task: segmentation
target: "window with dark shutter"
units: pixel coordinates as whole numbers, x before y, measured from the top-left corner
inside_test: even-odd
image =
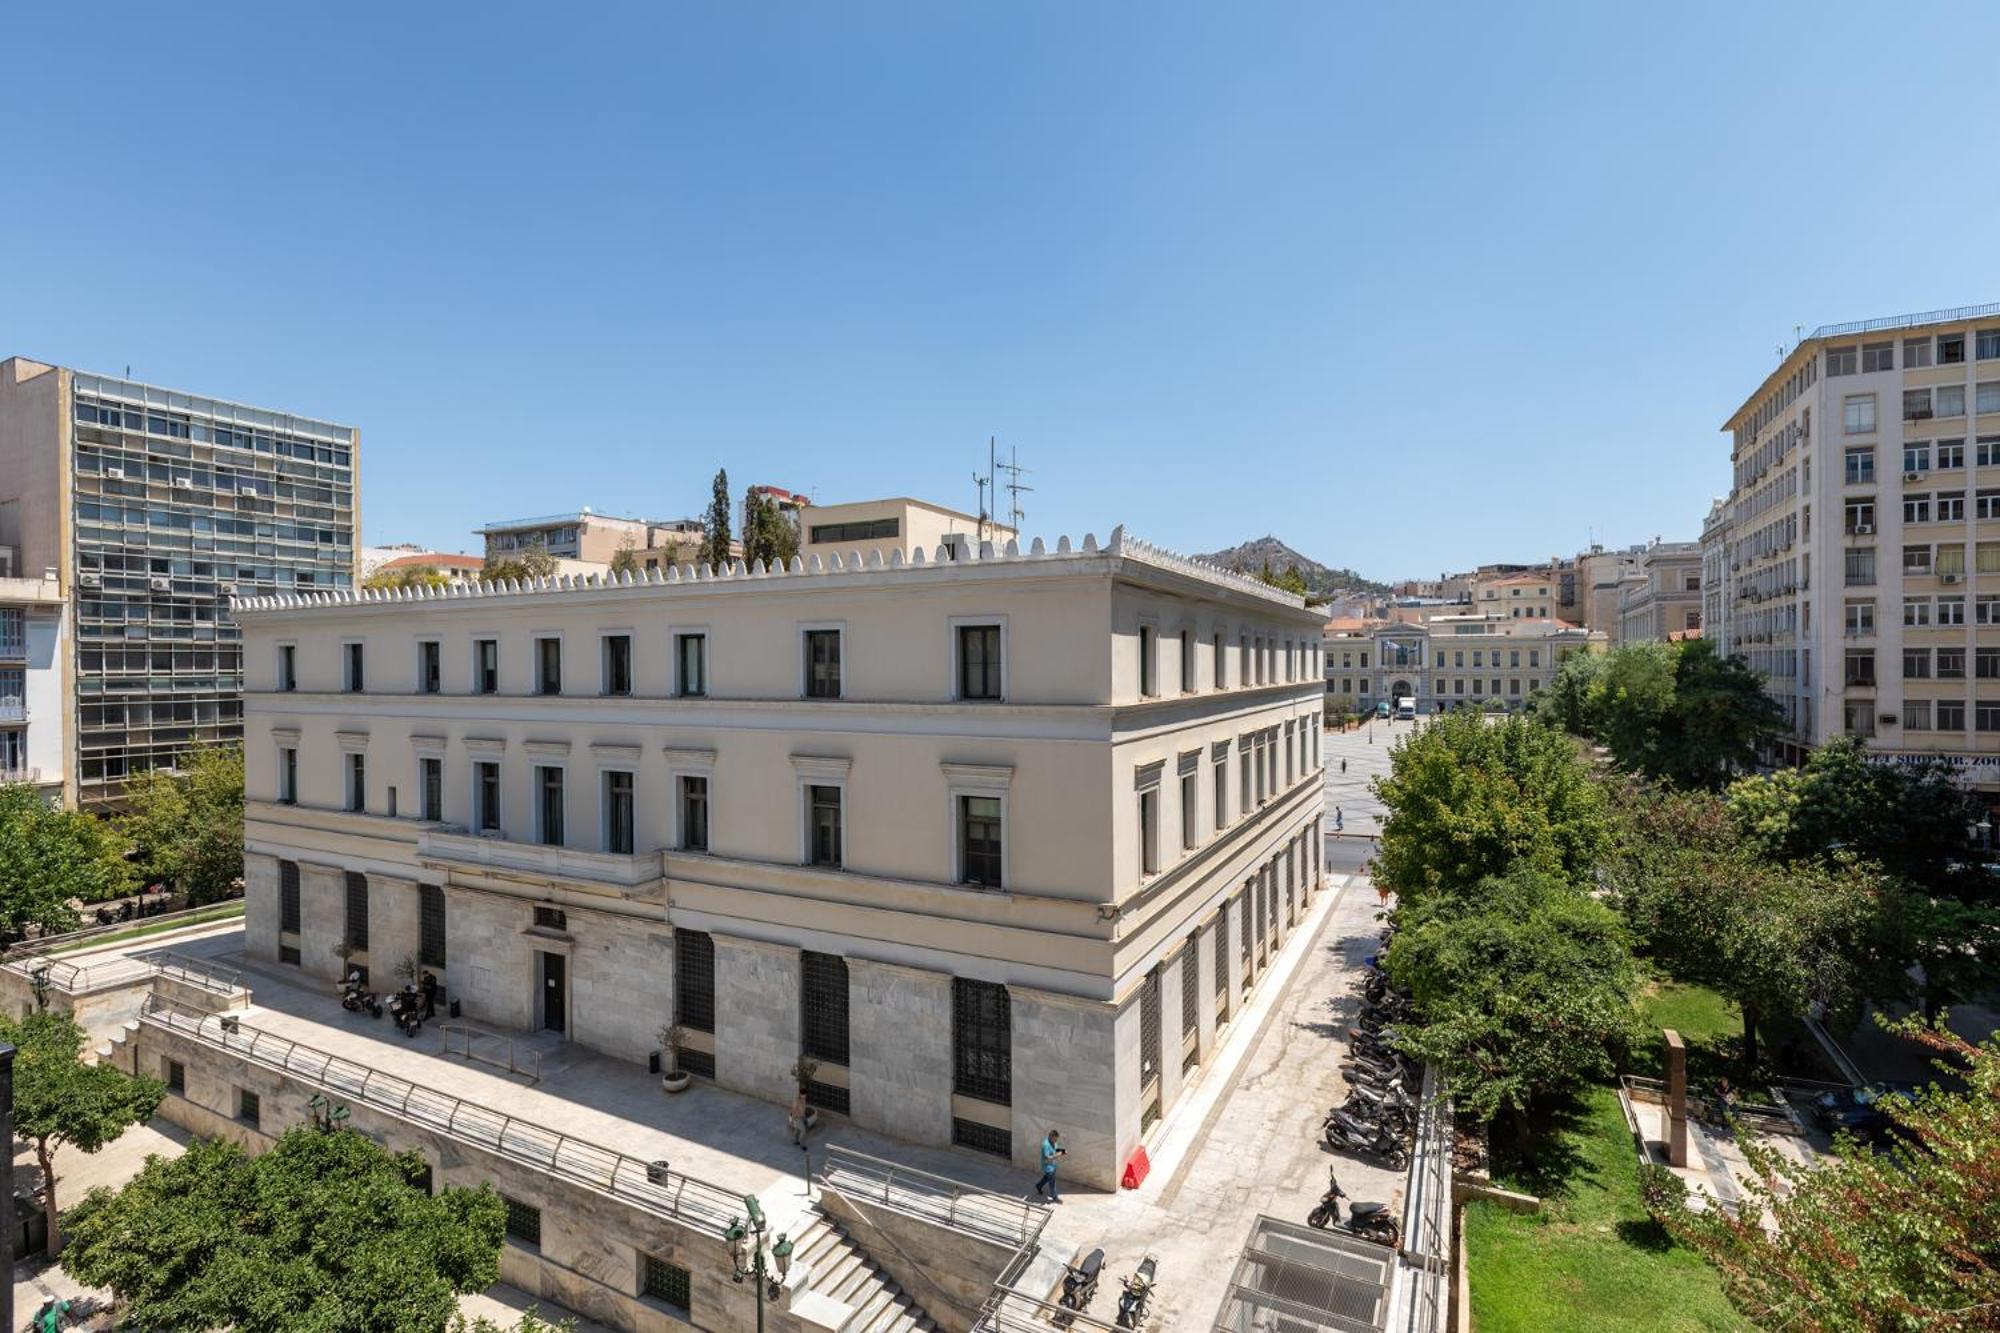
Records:
[[[676,1023],[693,1030],[714,1033],[715,1027],[714,947],[712,939],[707,933],[675,929],[675,953]]]
[[[345,873],[345,943],[353,950],[366,950],[369,946],[368,885],[365,874],[350,871]]]
[[[1004,1105],[1011,1105],[1011,1041],[1010,998],[1005,986],[955,977],[953,984],[953,1029],[954,1091],[958,1094]]]
[[[446,917],[445,898],[441,887],[425,884],[419,886],[419,961],[421,965],[440,968],[446,966]]]
[[[300,929],[300,884],[299,869],[296,862],[280,860],[279,865],[280,917],[280,931],[297,933]]]

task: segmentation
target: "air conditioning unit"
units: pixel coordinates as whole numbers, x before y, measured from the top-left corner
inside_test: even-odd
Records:
[[[170,591],[172,586],[170,577],[159,576],[149,577],[149,587],[156,591]]]
[[[1873,524],[1861,523],[1854,526],[1850,531],[1856,535],[1872,535],[1874,531]]]
[[[100,587],[102,583],[102,577],[100,573],[94,572],[81,572],[79,576],[79,585],[86,587]]]
[[[115,466],[104,468],[104,475],[110,479],[123,480],[125,476],[124,468]]]
[[[235,594],[237,590],[237,585],[230,582],[223,582],[218,584],[218,594],[222,596],[231,596]]]
[[[256,497],[258,494],[257,487],[245,485],[238,488],[238,495],[244,497]]]
[[[185,490],[194,490],[194,483],[191,478],[183,477],[177,477],[173,479],[173,488]]]
[[[1925,473],[1920,471],[1908,471],[1903,474],[1903,479],[1907,482],[1914,482],[1923,480]]]
[[[1939,576],[1941,584],[1957,584],[1959,576],[1955,574],[1943,574]]]

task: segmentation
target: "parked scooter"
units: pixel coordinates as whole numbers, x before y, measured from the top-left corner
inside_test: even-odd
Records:
[[[1387,1245],[1393,1250],[1400,1247],[1400,1226],[1386,1204],[1375,1202],[1351,1202],[1348,1207],[1348,1217],[1344,1227],[1352,1234]],[[1318,1204],[1312,1209],[1307,1218],[1308,1224],[1317,1229],[1325,1229],[1334,1223],[1339,1216],[1340,1200],[1347,1197],[1338,1182],[1335,1168],[1329,1167],[1329,1186]]]
[[[1065,1265],[1065,1273],[1058,1303],[1064,1310],[1079,1312],[1086,1310],[1095,1296],[1104,1260],[1103,1248],[1093,1248],[1080,1263]],[[1058,1315],[1058,1322],[1066,1326],[1066,1321]]]
[[[1400,1170],[1407,1165],[1408,1153],[1400,1137],[1385,1126],[1367,1121],[1344,1111],[1336,1110],[1327,1117],[1323,1127],[1323,1138],[1329,1148],[1373,1155],[1383,1158],[1393,1169]]]
[[[372,1017],[380,1019],[383,1011],[382,1003],[376,993],[366,988],[358,972],[351,972],[342,984],[341,1004],[344,1010],[351,1012],[367,1012]]]
[[[1123,1292],[1120,1297],[1115,1326],[1124,1329],[1136,1329],[1140,1327],[1156,1283],[1157,1257],[1147,1253],[1133,1275],[1122,1280]]]
[[[414,1037],[422,1026],[422,1001],[414,987],[406,985],[389,1000],[388,1009],[393,1021],[406,1037]]]

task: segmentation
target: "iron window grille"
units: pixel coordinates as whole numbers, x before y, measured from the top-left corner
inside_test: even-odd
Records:
[[[996,625],[961,626],[958,631],[959,661],[959,694],[963,700],[997,700],[1002,698],[1000,628]]]
[[[707,851],[709,847],[709,783],[706,777],[684,776],[680,779],[681,789],[681,848],[692,851]]]
[[[952,1141],[954,1145],[997,1156],[1003,1159],[1010,1159],[1012,1155],[1011,1132],[1006,1129],[954,1117],[952,1123]]]
[[[1196,940],[1191,938],[1183,952],[1181,967],[1181,1011],[1182,1033],[1184,1037],[1196,1032],[1198,1025],[1199,1001],[1199,954]]]
[[[804,635],[805,669],[805,693],[808,698],[836,699],[841,697],[841,633],[837,630],[807,630]]]
[[[300,889],[299,868],[296,862],[281,860],[279,864],[279,879],[281,918],[281,932],[297,933],[300,929]]]
[[[675,929],[675,961],[676,1019],[679,1024],[692,1030],[713,1033],[715,1029],[714,949],[712,938],[707,933]],[[685,1064],[688,1053],[683,1051],[682,1059]]]
[[[1161,994],[1160,972],[1157,964],[1148,974],[1142,986],[1140,1001],[1140,1051],[1139,1088],[1141,1103],[1142,1133],[1161,1117]]]
[[[848,1088],[808,1079],[804,1084],[808,1105],[843,1115],[850,1115],[850,1092]]]
[[[961,880],[966,883],[999,888],[1002,882],[1001,832],[1002,804],[998,797],[960,796],[961,844]]]
[[[284,964],[297,965],[302,964],[302,957],[298,946],[280,944],[279,950],[279,961]]]
[[[345,943],[353,950],[366,950],[369,946],[368,886],[365,875],[351,871],[345,873]]]
[[[561,909],[537,905],[534,910],[534,923],[538,928],[560,932],[566,931],[566,912]]]
[[[261,1127],[261,1101],[258,1093],[246,1089],[238,1089],[237,1120],[253,1127]]]
[[[424,884],[419,886],[419,961],[421,965],[441,968],[446,966],[446,909],[444,893],[440,886]]]
[[[690,1308],[691,1282],[689,1270],[646,1253],[642,1258],[641,1294],[685,1312]]]
[[[507,1236],[529,1246],[539,1248],[541,1240],[541,1210],[534,1206],[504,1195],[501,1195],[505,1210],[505,1232]]]
[[[179,1094],[185,1093],[185,1067],[182,1062],[175,1060],[167,1060],[166,1065],[166,1085],[169,1091]]]
[[[802,1049],[810,1058],[843,1066],[849,1064],[849,977],[846,961],[840,956],[810,951],[801,951],[801,993]]]
[[[634,849],[634,781],[632,773],[613,771],[604,775],[607,829],[607,852],[630,855]]]
[[[1217,916],[1214,949],[1214,994],[1218,997],[1226,997],[1228,989],[1229,913],[1226,905]],[[1219,998],[1218,1007],[1227,1000]]]
[[[953,1034],[954,1090],[957,1094],[1003,1105],[1011,1105],[1011,1024],[1009,991],[1002,985],[960,978],[953,978]]]

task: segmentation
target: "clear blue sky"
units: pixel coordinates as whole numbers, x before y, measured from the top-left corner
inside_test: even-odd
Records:
[[[1320,559],[1384,578],[1664,535],[1690,538],[1729,474],[1719,422],[1755,386],[1794,327],[1999,299],[2000,142],[1991,107],[2000,7],[1972,4],[1767,6],[926,3],[891,6],[657,3],[633,8],[425,4],[14,6],[0,41],[0,350],[350,422],[363,430],[364,539],[472,548],[478,522],[577,507],[668,516],[698,511],[714,469],[839,500],[905,492],[965,506],[990,433],[1033,467],[1030,532],[1132,529],[1177,549],[1205,550],[1270,531]]]

